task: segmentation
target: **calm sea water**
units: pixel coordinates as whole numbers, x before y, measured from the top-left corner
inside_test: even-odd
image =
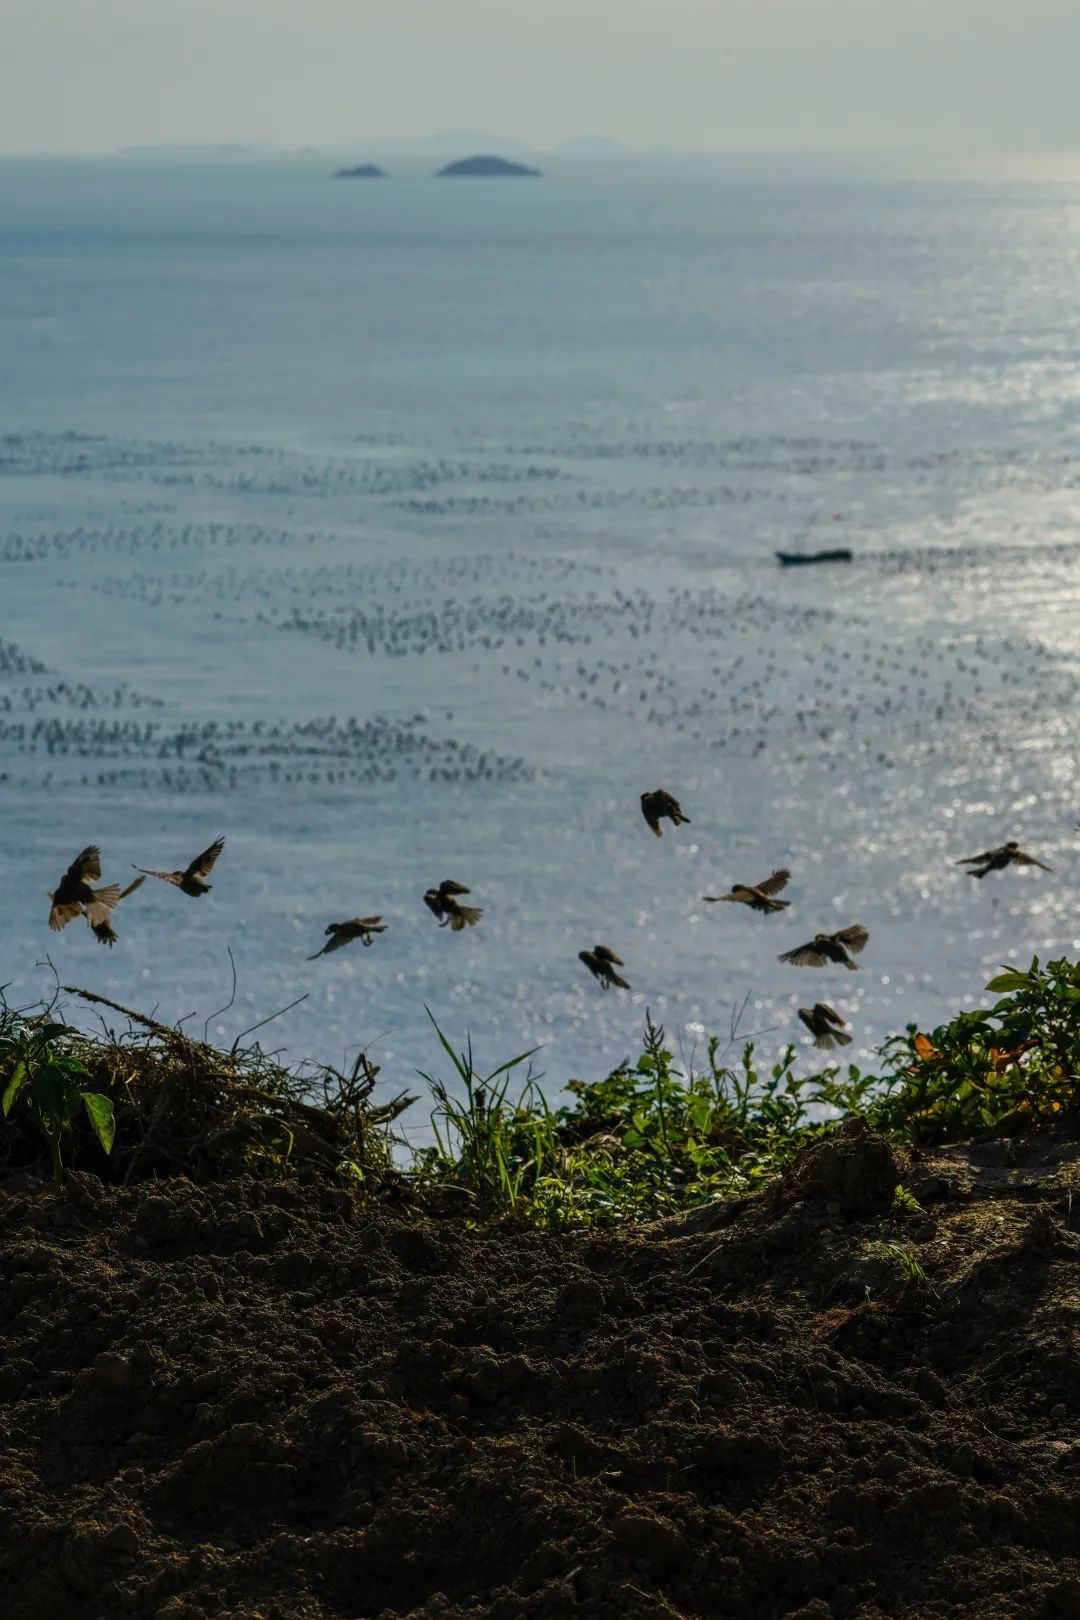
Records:
[[[797,1034],[796,1007],[824,996],[851,1017],[857,1058],[911,1019],[930,1025],[980,993],[996,963],[1079,948],[1076,902],[1080,349],[1080,187],[792,161],[658,160],[556,167],[542,182],[332,182],[318,167],[27,163],[0,164],[0,784],[4,797],[4,978],[25,999],[61,978],[226,1039],[306,992],[309,998],[264,1033],[268,1045],[336,1063],[370,1042],[391,1090],[440,1060],[422,1006],[491,1064],[538,1043],[549,1085],[601,1073],[634,1049],[646,1005],[686,1048],[728,1031],[734,1006],[770,1052]],[[179,866],[222,832],[228,839],[210,898],[197,902],[150,882],[118,911],[119,945],[106,953],[81,923],[51,937],[45,894],[83,843],[101,844],[108,879],[139,864]],[[776,954],[819,930],[859,921],[872,932],[860,974],[783,968]],[[1056,869],[971,882],[951,862],[1014,835]],[[768,919],[700,897],[790,866],[789,913]],[[484,923],[461,937],[437,929],[420,896],[444,876],[470,883]],[[390,926],[376,945],[309,963],[327,920],[376,910]],[[639,792],[661,784],[680,795],[693,825],[653,840],[638,812]],[[779,572],[773,550],[843,543],[858,553],[851,570]],[[575,956],[598,940],[624,956],[632,993],[602,995]]]

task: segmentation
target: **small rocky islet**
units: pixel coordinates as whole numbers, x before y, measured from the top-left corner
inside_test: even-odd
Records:
[[[452,162],[437,171],[436,178],[473,177],[479,178],[504,177],[541,177],[542,171],[492,155],[477,155]],[[387,172],[377,165],[367,163],[344,167],[336,171],[333,177],[337,179],[379,179],[388,178]]]

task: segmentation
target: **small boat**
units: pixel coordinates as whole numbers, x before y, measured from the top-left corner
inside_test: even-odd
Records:
[[[789,553],[777,550],[776,554],[781,566],[798,566],[822,563],[849,563],[853,561],[853,551],[848,548],[833,548],[819,551],[815,553]]]

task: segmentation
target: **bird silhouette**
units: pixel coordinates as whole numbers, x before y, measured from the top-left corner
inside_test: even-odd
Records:
[[[624,989],[630,989],[630,984],[614,970],[624,965],[623,960],[608,947],[601,945],[595,945],[592,951],[583,950],[578,953],[580,959],[598,981],[605,992],[613,986]]]
[[[453,931],[460,931],[477,923],[483,915],[483,909],[461,905],[457,897],[471,892],[469,888],[451,880],[445,880],[436,888],[429,888],[424,895],[424,901],[436,917],[440,919],[439,926],[444,928],[448,923]]]
[[[656,837],[662,837],[660,820],[667,817],[675,827],[685,822],[689,825],[689,818],[684,815],[678,801],[667,790],[660,789],[643,793],[640,800],[642,813],[647,824]]]
[[[133,867],[146,876],[153,876],[174,885],[191,897],[201,897],[213,887],[206,880],[222,851],[225,841],[222,836],[198,856],[185,869],[169,872]]]
[[[48,893],[52,904],[49,917],[49,928],[60,933],[76,916],[85,915],[91,928],[108,922],[110,913],[122,897],[119,885],[113,884],[96,889],[91,886],[101,878],[100,849],[96,846],[87,846],[72,862],[55,890]]]
[[[380,915],[330,923],[325,930],[325,934],[329,937],[326,944],[317,952],[306,959],[311,961],[337,950],[357,939],[366,947],[372,945],[374,936],[387,930]]]
[[[99,942],[112,948],[119,937],[112,925],[111,916],[107,914],[104,919],[96,923],[89,922],[91,930]],[[140,888],[145,883],[145,876],[139,876],[119,893],[117,904]]]
[[[850,1045],[853,1037],[844,1030],[845,1020],[827,1004],[820,1002],[809,1008],[798,1008],[798,1017],[815,1038],[814,1043],[816,1047],[825,1050],[832,1050],[838,1045]]]
[[[974,857],[964,858],[955,863],[971,868],[968,875],[982,880],[990,871],[1003,870],[1010,865],[1036,866],[1048,872],[1053,870],[1044,863],[1020,849],[1017,841],[1013,840]]]
[[[777,900],[773,897],[787,886],[791,873],[786,869],[778,869],[758,885],[734,884],[729,893],[719,896],[704,896],[705,901],[713,903],[723,902],[742,903],[762,913],[774,913],[787,908],[791,902]]]
[[[784,963],[803,966],[823,966],[829,962],[844,966],[854,972],[859,966],[850,958],[849,951],[859,953],[865,948],[869,938],[867,930],[858,924],[831,935],[818,934],[808,943],[780,955],[778,959]]]

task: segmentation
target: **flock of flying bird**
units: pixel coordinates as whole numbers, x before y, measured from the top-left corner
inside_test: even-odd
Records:
[[[133,867],[140,875],[123,889],[116,883],[95,888],[102,876],[99,847],[90,845],[78,855],[49,896],[52,903],[48,925],[57,933],[82,914],[98,941],[111,947],[118,938],[111,918],[118,903],[140,888],[148,876],[167,882],[194,899],[203,896],[213,887],[207,880],[223,850],[225,838],[219,838],[184,868],[170,871]],[[843,966],[851,972],[859,969],[853,956],[861,953],[870,939],[867,929],[857,924],[831,934],[817,933],[811,940],[779,955],[780,962],[803,967]],[[781,867],[757,884],[736,883],[727,894],[703,896],[707,902],[742,904],[765,915],[784,911],[791,902],[775,898],[790,882],[790,871]],[[423,900],[440,924],[456,932],[478,924],[484,909],[463,904],[460,897],[470,893],[468,887],[449,879],[426,891]],[[844,1020],[828,1003],[820,1002],[798,1009],[798,1015],[819,1048],[827,1050],[852,1043]],[[325,945],[307,960],[314,960],[357,940],[366,947],[387,929],[380,914],[327,924]],[[1005,844],[957,862],[978,880],[1013,865],[1052,869],[1022,850],[1014,839]],[[613,987],[630,990],[629,982],[616,971],[625,963],[609,946],[598,944],[577,954],[605,991]],[[676,798],[664,789],[641,794],[641,811],[655,837],[662,837],[661,820],[668,819],[674,828],[689,821]]]

